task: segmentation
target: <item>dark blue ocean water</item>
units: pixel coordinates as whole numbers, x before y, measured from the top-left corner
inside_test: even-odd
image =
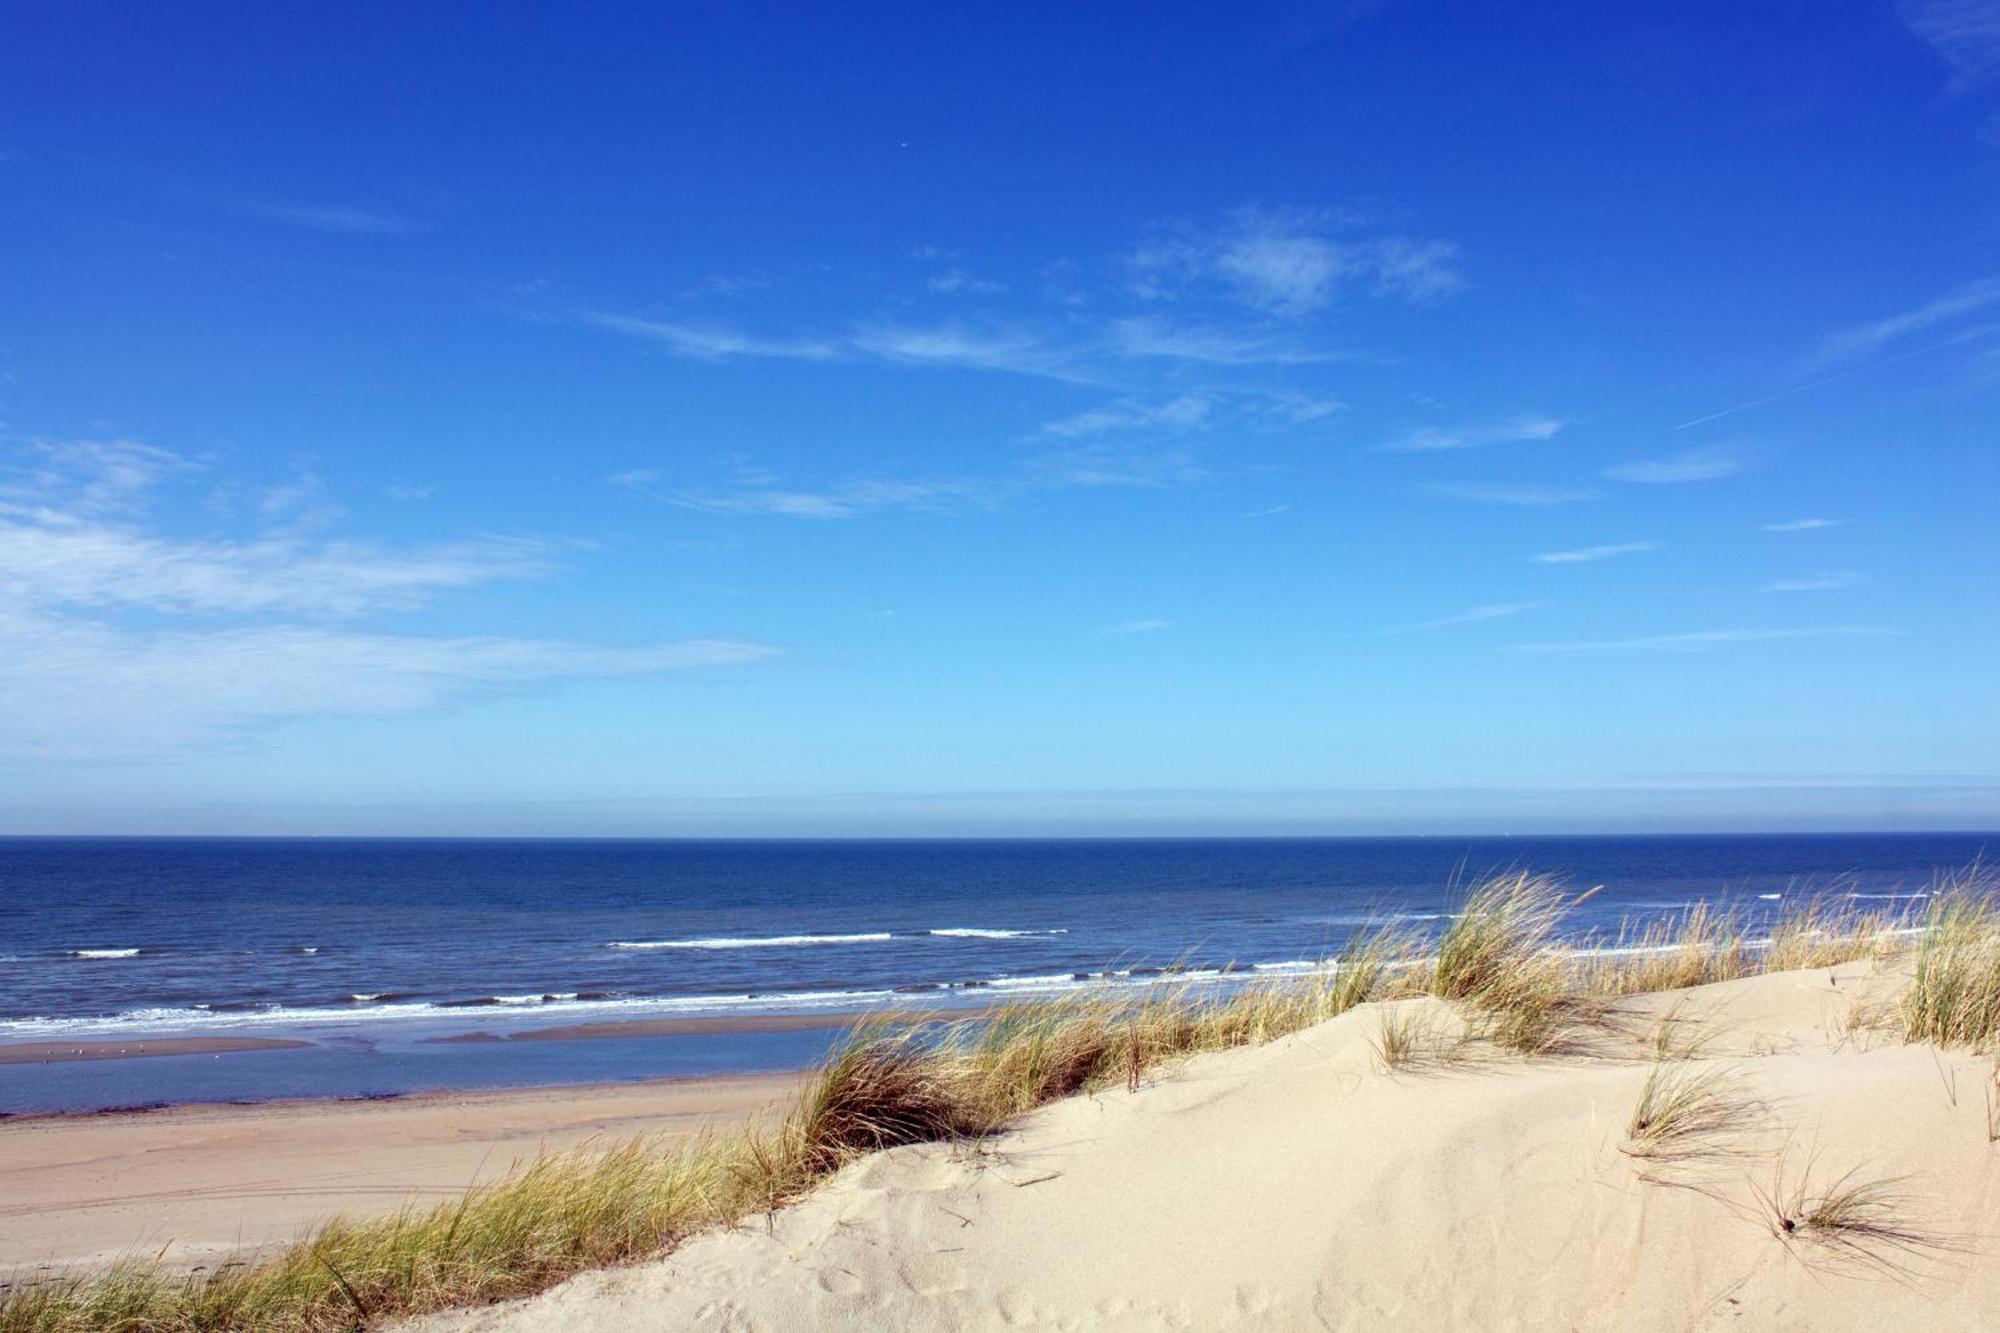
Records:
[[[1455,885],[1502,868],[1554,872],[1579,889],[1604,886],[1577,915],[1577,928],[1607,930],[1709,897],[1766,913],[1808,886],[1856,895],[1921,894],[1937,872],[1967,865],[1987,850],[1988,834],[1629,837],[986,841],[636,841],[120,839],[0,839],[0,1041],[186,1034],[307,1036],[314,1052],[153,1059],[92,1066],[0,1066],[0,1111],[198,1096],[261,1096],[560,1081],[797,1064],[825,1038],[662,1038],[649,1041],[508,1043],[502,1048],[440,1048],[427,1036],[625,1018],[966,1003],[1145,975],[1153,967],[1284,971],[1336,951],[1350,932],[1374,919],[1433,924],[1452,908]]]

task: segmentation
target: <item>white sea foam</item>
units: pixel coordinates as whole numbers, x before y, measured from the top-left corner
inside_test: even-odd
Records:
[[[1039,930],[1019,929],[1002,929],[959,927],[933,929],[923,932],[931,936],[956,938],[991,939],[1007,939],[1064,935],[1068,933],[1066,929],[1060,928]]]
[[[635,950],[669,949],[714,950],[789,947],[887,942],[894,937],[889,931],[834,935],[796,935],[765,937],[719,937],[664,941],[613,941],[606,944],[608,948]]]
[[[1777,901],[1783,898],[1783,893],[1761,893],[1756,896],[1760,899],[1770,901]]]
[[[1846,897],[1856,900],[1874,900],[1885,901],[1911,899],[1924,899],[1932,896],[1927,892],[1889,893],[1871,893],[1849,892]]]
[[[497,1004],[467,1006],[420,1001],[378,1002],[380,994],[357,993],[350,1004],[320,1007],[214,1010],[200,1006],[138,1009],[112,1016],[62,1018],[36,1017],[0,1020],[0,1042],[134,1034],[213,1033],[219,1030],[274,1032],[328,1028],[366,1028],[389,1022],[451,1027],[472,1023],[485,1026],[507,1014],[525,1018],[530,1010],[545,1024],[555,1013],[579,1021],[685,1015],[801,1011],[867,1007],[889,1000],[908,1001],[887,988],[850,990],[729,994],[572,1000],[544,1006],[541,996],[501,998]]]
[[[141,948],[126,948],[74,949],[68,951],[68,956],[74,959],[85,960],[101,960],[134,958],[141,954]]]
[[[995,978],[985,984],[996,989],[1045,989],[1064,988],[1075,985],[1088,984],[1069,973],[1061,973],[1036,976],[1008,977]]]

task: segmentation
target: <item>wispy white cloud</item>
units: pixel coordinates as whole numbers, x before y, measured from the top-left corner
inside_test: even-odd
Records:
[[[1395,295],[1416,303],[1428,303],[1454,294],[1464,287],[1464,279],[1457,269],[1458,247],[1454,242],[1392,237],[1365,243],[1359,255],[1362,270],[1370,275],[1373,290],[1380,295]]]
[[[495,581],[546,577],[573,545],[499,536],[404,547],[322,535],[291,522],[297,502],[276,505],[286,525],[239,536],[180,536],[156,517],[158,488],[202,472],[200,463],[137,442],[28,441],[0,451],[0,695],[0,755],[108,756],[157,753],[232,739],[248,728],[287,718],[413,711],[464,692],[586,677],[637,675],[684,667],[741,665],[772,657],[769,646],[732,640],[697,639],[619,647],[501,635],[440,637],[387,632],[350,623],[427,604],[449,592]]]
[[[1824,529],[1842,525],[1846,520],[1820,517],[1806,517],[1797,519],[1771,522],[1761,525],[1761,531],[1775,533],[1791,533]]]
[[[1531,558],[1536,562],[1550,565],[1591,563],[1623,555],[1653,551],[1661,548],[1662,544],[1656,541],[1635,541],[1540,553]]]
[[[982,278],[957,268],[953,268],[929,277],[926,281],[926,289],[935,294],[999,294],[1008,291],[1006,283]]]
[[[1929,44],[1951,70],[1954,89],[1963,91],[2000,77],[2000,0],[1902,0],[1897,11],[1916,35]]]
[[[1607,478],[1622,482],[1652,485],[1679,484],[1719,479],[1742,471],[1743,463],[1730,451],[1718,446],[1706,446],[1652,459],[1637,460],[1607,468],[1604,473]]]
[[[193,471],[197,464],[166,450],[130,439],[57,441],[26,439],[0,444],[0,514],[58,527],[137,513],[143,507],[151,490],[170,477]]]
[[[1288,503],[1283,503],[1247,512],[1239,516],[1245,519],[1258,519],[1277,515],[1290,511],[1293,506]]]
[[[1190,485],[1207,479],[1211,474],[1191,450],[1181,447],[1135,446],[1099,440],[1043,451],[1027,460],[1028,476],[1036,486],[1065,488],[1098,488],[1113,487],[1158,488]]]
[[[1547,599],[1482,604],[1457,613],[1430,620],[1398,626],[1382,632],[1390,634],[1412,633],[1512,617],[1551,605]]]
[[[1040,376],[1082,382],[1091,380],[1035,333],[1021,328],[978,328],[962,325],[915,326],[879,325],[859,330],[850,341],[862,353],[888,361],[906,364],[944,366]]]
[[[682,507],[718,513],[755,514],[795,518],[838,520],[883,511],[933,511],[969,504],[987,503],[997,497],[992,487],[969,481],[921,481],[886,479],[862,479],[816,489],[755,486],[713,491],[683,490],[669,492],[660,497]]]
[[[768,660],[776,651],[766,645],[728,640],[696,640],[613,649],[568,641],[498,637],[394,635],[333,627],[266,625],[205,630],[141,628],[0,609],[0,636],[10,648],[0,659],[0,692],[11,704],[0,712],[0,754],[33,757],[109,758],[152,755],[227,742],[256,725],[311,717],[404,714],[428,710],[467,692],[515,689],[566,679],[640,676],[675,670],[745,666]]]
[[[585,323],[655,343],[660,349],[677,355],[704,360],[759,358],[811,361],[829,361],[841,353],[835,343],[811,339],[762,339],[735,330],[605,312],[590,312],[582,316]]]
[[[684,289],[683,295],[697,297],[710,296],[733,299],[753,293],[770,289],[778,282],[775,277],[762,273],[742,274],[716,273],[703,278]]]
[[[743,468],[710,486],[669,486],[661,468],[631,468],[606,477],[607,483],[675,506],[721,514],[759,515],[812,520],[843,520],[890,512],[954,512],[997,508],[1038,492],[1096,488],[1164,488],[1196,484],[1212,475],[1190,448],[1160,444],[1142,426],[1182,431],[1199,423],[1207,408],[1205,399],[1192,398],[1157,404],[1127,403],[1050,423],[1027,440],[1032,448],[1016,456],[1009,467],[984,475],[948,477],[863,477],[801,484],[778,473]]]
[[[1597,492],[1588,489],[1556,485],[1525,483],[1464,481],[1435,483],[1425,488],[1432,493],[1457,500],[1525,507],[1546,507],[1586,501],[1596,498]]]
[[[2000,303],[2000,277],[1986,277],[1971,281],[1922,305],[1895,314],[1840,330],[1825,337],[1807,359],[1809,365],[1822,366],[1876,354],[1898,340]]]
[[[1267,224],[1221,242],[1211,260],[1215,272],[1233,285],[1249,304],[1281,314],[1295,315],[1321,309],[1330,301],[1334,284],[1347,268],[1339,247],[1324,238],[1287,232]]]
[[[1345,410],[1346,404],[1337,399],[1286,392],[1268,395],[1264,400],[1262,410],[1266,416],[1291,424],[1305,424],[1322,420]]]
[[[1860,574],[1849,571],[1823,573],[1810,576],[1778,580],[1765,585],[1764,591],[1772,593],[1798,593],[1835,590],[1856,587],[1865,581]]]
[[[1173,622],[1163,619],[1136,619],[1107,626],[1102,633],[1112,636],[1123,636],[1147,634],[1171,628]]]
[[[284,535],[241,540],[167,538],[112,522],[42,524],[0,521],[0,604],[20,606],[123,607],[184,615],[277,612],[339,618],[416,606],[441,592],[498,580],[544,576],[555,568],[548,544],[522,539],[493,538],[397,550],[351,541],[307,541]]]
[[[1892,631],[1866,626],[1832,626],[1809,628],[1704,630],[1624,639],[1519,644],[1513,647],[1517,652],[1559,654],[1647,650],[1700,651],[1735,644],[1802,639],[1879,636]]]
[[[1178,362],[1200,366],[1284,366],[1319,364],[1347,359],[1346,353],[1310,348],[1266,330],[1177,323],[1150,317],[1119,318],[1098,324],[1043,326],[1031,323],[868,324],[840,335],[781,338],[758,337],[730,327],[592,311],[579,317],[586,324],[634,338],[670,355],[709,361],[768,359],[814,362],[852,361],[982,371],[1045,378],[1093,387],[1131,378],[1135,363]],[[1335,410],[1323,401],[1296,396],[1296,406],[1310,415]]]
[[[247,217],[327,231],[355,234],[406,234],[424,230],[423,224],[400,213],[380,208],[338,203],[288,201],[246,196],[228,196],[221,201],[228,211]]]
[[[1564,426],[1562,420],[1540,414],[1523,414],[1501,422],[1445,428],[1421,428],[1376,446],[1385,452],[1406,453],[1460,450],[1504,443],[1542,441],[1553,438]]]
[[[1134,293],[1153,300],[1179,297],[1186,288],[1219,290],[1255,310],[1283,317],[1296,317],[1322,310],[1348,290],[1421,303],[1449,296],[1463,285],[1456,267],[1457,247],[1449,242],[1392,235],[1361,236],[1356,218],[1325,210],[1272,210],[1245,208],[1213,227],[1182,223],[1162,227],[1130,257]]]
[[[1336,362],[1351,359],[1344,351],[1309,348],[1261,329],[1244,329],[1198,324],[1179,324],[1152,317],[1131,317],[1112,320],[1101,346],[1114,357],[1148,360],[1173,360],[1217,366],[1306,365]]]
[[[1199,425],[1208,418],[1213,402],[1204,395],[1182,395],[1166,401],[1151,404],[1131,399],[1042,424],[1039,434],[1064,438],[1076,438],[1114,431],[1148,429],[1186,430]]]
[[[1354,359],[1353,351],[1314,344],[1285,322],[1354,294],[1425,303],[1449,294],[1460,285],[1453,245],[1367,231],[1358,221],[1329,211],[1284,212],[1244,209],[1215,226],[1167,228],[1120,267],[1133,281],[1128,288],[1104,290],[1104,272],[1065,260],[1050,268],[1062,280],[1049,290],[1022,292],[1007,312],[938,322],[867,314],[814,328],[753,332],[742,318],[603,308],[572,311],[556,316],[633,338],[671,355],[703,360],[778,360],[931,366],[1043,377],[1074,383],[1133,387],[1184,367],[1304,366]],[[1000,296],[1010,288],[957,263],[951,252],[923,246],[912,257],[935,267],[923,280],[932,294]],[[1330,399],[1295,393],[1288,407],[1297,421],[1315,419],[1339,407]],[[1185,301],[1178,318],[1133,308],[1133,289],[1149,301]],[[710,295],[739,296],[745,288],[732,284],[727,290],[696,287],[680,294],[690,304]],[[902,293],[885,293],[875,310],[908,308]]]

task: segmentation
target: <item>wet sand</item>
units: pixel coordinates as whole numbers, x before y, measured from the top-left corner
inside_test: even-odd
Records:
[[[144,1040],[106,1040],[12,1043],[0,1044],[0,1065],[23,1063],[53,1063],[111,1059],[121,1059],[300,1048],[312,1044],[303,1040],[239,1037],[163,1037]]]
[[[947,1011],[925,1010],[832,1011],[806,1014],[717,1017],[685,1017],[621,1020],[526,1029],[505,1034],[469,1034],[437,1040],[569,1040],[844,1029],[866,1021],[895,1024],[949,1021],[979,1016],[984,1010],[958,1010]]]

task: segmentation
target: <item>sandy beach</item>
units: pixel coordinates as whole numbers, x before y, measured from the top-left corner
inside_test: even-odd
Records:
[[[795,1075],[762,1075],[517,1091],[423,1095],[379,1102],[277,1102],[254,1106],[188,1106],[149,1111],[0,1120],[0,1273],[48,1263],[96,1263],[138,1253],[193,1264],[230,1251],[291,1240],[311,1224],[337,1212],[362,1217],[391,1211],[404,1202],[448,1199],[547,1150],[646,1133],[677,1135],[712,1125],[735,1125],[795,1093]]]
[[[1985,1258],[2000,1229],[1989,1059],[1905,1043],[1867,1020],[1904,982],[1899,972],[1863,963],[1755,977],[1629,1001],[1612,1045],[1575,1058],[1527,1060],[1458,1047],[1463,1011],[1431,998],[1367,1005],[1268,1045],[1201,1056],[1153,1084],[1056,1102],[983,1144],[910,1146],[859,1160],[798,1205],[692,1241],[660,1262],[584,1275],[530,1300],[418,1321],[423,1333],[619,1333],[671,1329],[1426,1329],[1989,1329],[2000,1306],[2000,1274]],[[1664,1019],[1694,1069],[1715,1071],[1721,1113],[1709,1128],[1650,1156],[1630,1133]],[[1858,1228],[1820,1231],[1801,1219],[1813,1204],[1857,1183],[1877,1190]],[[1389,1026],[1415,1038],[1412,1057],[1392,1071],[1380,1053]]]

